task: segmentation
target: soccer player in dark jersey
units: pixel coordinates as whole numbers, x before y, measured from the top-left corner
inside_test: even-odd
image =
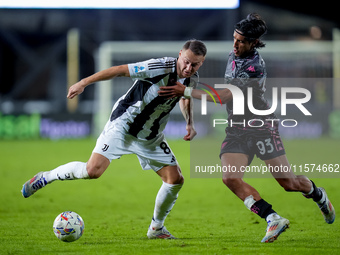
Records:
[[[190,79],[203,64],[207,50],[203,42],[194,39],[186,42],[180,52],[178,58],[166,57],[148,60],[141,62],[111,67],[83,79],[70,87],[67,97],[71,99],[82,93],[87,86],[93,83],[122,76],[132,78],[134,82],[126,94],[119,98],[113,107],[111,115],[101,134],[98,139],[92,154],[87,162],[71,162],[60,166],[50,171],[41,172],[37,174],[23,185],[22,194],[26,198],[32,196],[36,191],[57,180],[95,179],[100,177],[108,167],[113,159],[117,159],[126,154],[136,154],[143,170],[152,169],[159,175],[163,183],[156,197],[154,212],[147,234],[148,238],[153,239],[159,238],[164,239],[173,239],[174,237],[164,226],[165,219],[174,205],[184,181],[179,165],[162,132],[169,118],[169,114],[178,102],[187,123],[187,133],[183,139],[189,141],[196,135],[192,121],[190,100],[183,98],[176,98],[168,99],[158,95],[159,87],[173,84],[178,81],[187,86],[193,85]],[[119,169],[123,171],[128,169]]]
[[[229,89],[222,89],[217,92],[227,105],[229,127],[226,128],[226,137],[221,146],[220,158],[223,166],[236,168],[238,172],[223,172],[223,183],[238,197],[242,200],[247,208],[267,221],[266,235],[261,242],[274,242],[279,235],[289,227],[289,220],[279,216],[269,203],[262,198],[256,189],[242,179],[244,174],[241,170],[250,165],[255,155],[265,162],[267,166],[280,169],[288,169],[288,172],[272,172],[273,178],[287,191],[302,192],[305,197],[313,199],[320,208],[326,222],[330,224],[335,221],[335,211],[323,188],[317,188],[314,183],[305,176],[301,175],[297,176],[291,171],[279,133],[275,114],[270,114],[266,116],[259,116],[252,113],[246,104],[244,115],[233,115],[233,95]],[[236,24],[233,36],[234,40],[233,50],[229,54],[225,75],[225,82],[236,86],[246,95],[249,87],[253,88],[253,107],[258,110],[269,110],[268,101],[264,98],[266,71],[265,63],[257,50],[266,46],[261,39],[267,30],[266,24],[258,14],[249,14],[246,18]],[[171,97],[185,95],[200,99],[204,91],[197,89],[187,88],[178,83],[172,87],[161,88],[160,95]]]

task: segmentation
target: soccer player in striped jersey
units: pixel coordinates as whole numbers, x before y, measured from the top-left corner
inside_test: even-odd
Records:
[[[175,238],[164,226],[165,218],[173,207],[184,181],[179,165],[162,132],[169,118],[169,114],[178,102],[187,124],[186,128],[187,132],[183,139],[187,141],[191,140],[196,134],[192,120],[191,107],[191,99],[180,97],[168,99],[158,95],[159,87],[172,85],[178,82],[187,86],[194,86],[190,77],[196,74],[198,70],[203,64],[207,50],[203,42],[193,39],[186,42],[180,51],[178,58],[166,57],[112,67],[94,74],[82,80],[70,87],[67,97],[71,99],[82,93],[87,86],[93,83],[118,77],[131,77],[134,82],[130,89],[114,104],[111,115],[101,134],[98,139],[91,156],[87,162],[71,162],[60,166],[50,171],[42,172],[37,174],[23,185],[22,191],[23,197],[28,197],[55,180],[95,179],[100,177],[108,167],[113,159],[117,159],[126,154],[136,154],[143,169],[152,169],[159,175],[163,183],[156,197],[154,212],[151,223],[148,229],[147,236],[151,239],[155,238],[170,239]]]

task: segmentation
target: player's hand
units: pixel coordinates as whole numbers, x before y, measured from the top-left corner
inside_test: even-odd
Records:
[[[71,99],[80,94],[83,92],[85,87],[82,81],[81,81],[79,82],[78,82],[71,86],[69,89],[67,96],[68,99]]]
[[[195,137],[197,133],[194,128],[193,126],[189,125],[187,125],[186,127],[187,133],[188,131],[187,135],[186,135],[182,138],[186,141],[190,141]]]
[[[160,96],[164,96],[169,98],[180,97],[184,95],[184,91],[186,87],[186,86],[180,83],[181,82],[176,82],[175,85],[171,86],[168,86],[160,87],[160,89],[158,92],[158,93]]]

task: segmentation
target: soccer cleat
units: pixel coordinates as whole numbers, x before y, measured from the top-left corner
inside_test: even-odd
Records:
[[[331,224],[334,222],[335,218],[335,210],[330,201],[325,190],[325,189],[320,187],[319,189],[322,193],[324,198],[322,203],[318,202],[317,203],[323,215],[326,222],[326,223]]]
[[[26,198],[27,198],[32,195],[38,190],[46,186],[47,184],[47,182],[43,176],[43,172],[41,172],[37,174],[31,179],[24,184],[22,190],[22,195]]]
[[[274,242],[282,232],[283,232],[288,228],[289,228],[290,221],[286,219],[281,217],[281,218],[271,221],[269,221],[267,226],[266,233],[265,237],[263,238],[261,242],[270,243]]]
[[[158,229],[152,228],[151,229],[151,225],[148,229],[147,236],[150,239],[176,239],[176,237],[175,237],[167,230],[165,226],[162,227]]]

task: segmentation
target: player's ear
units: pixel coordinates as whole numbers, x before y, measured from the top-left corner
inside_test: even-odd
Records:
[[[182,50],[180,50],[179,54],[179,58],[181,56],[182,52]]]
[[[205,60],[205,57],[202,58],[204,59],[200,62],[200,66],[199,66],[200,68],[203,64]]]
[[[253,50],[258,43],[260,41],[257,39],[253,42],[252,41],[252,46],[251,46],[252,48]]]

